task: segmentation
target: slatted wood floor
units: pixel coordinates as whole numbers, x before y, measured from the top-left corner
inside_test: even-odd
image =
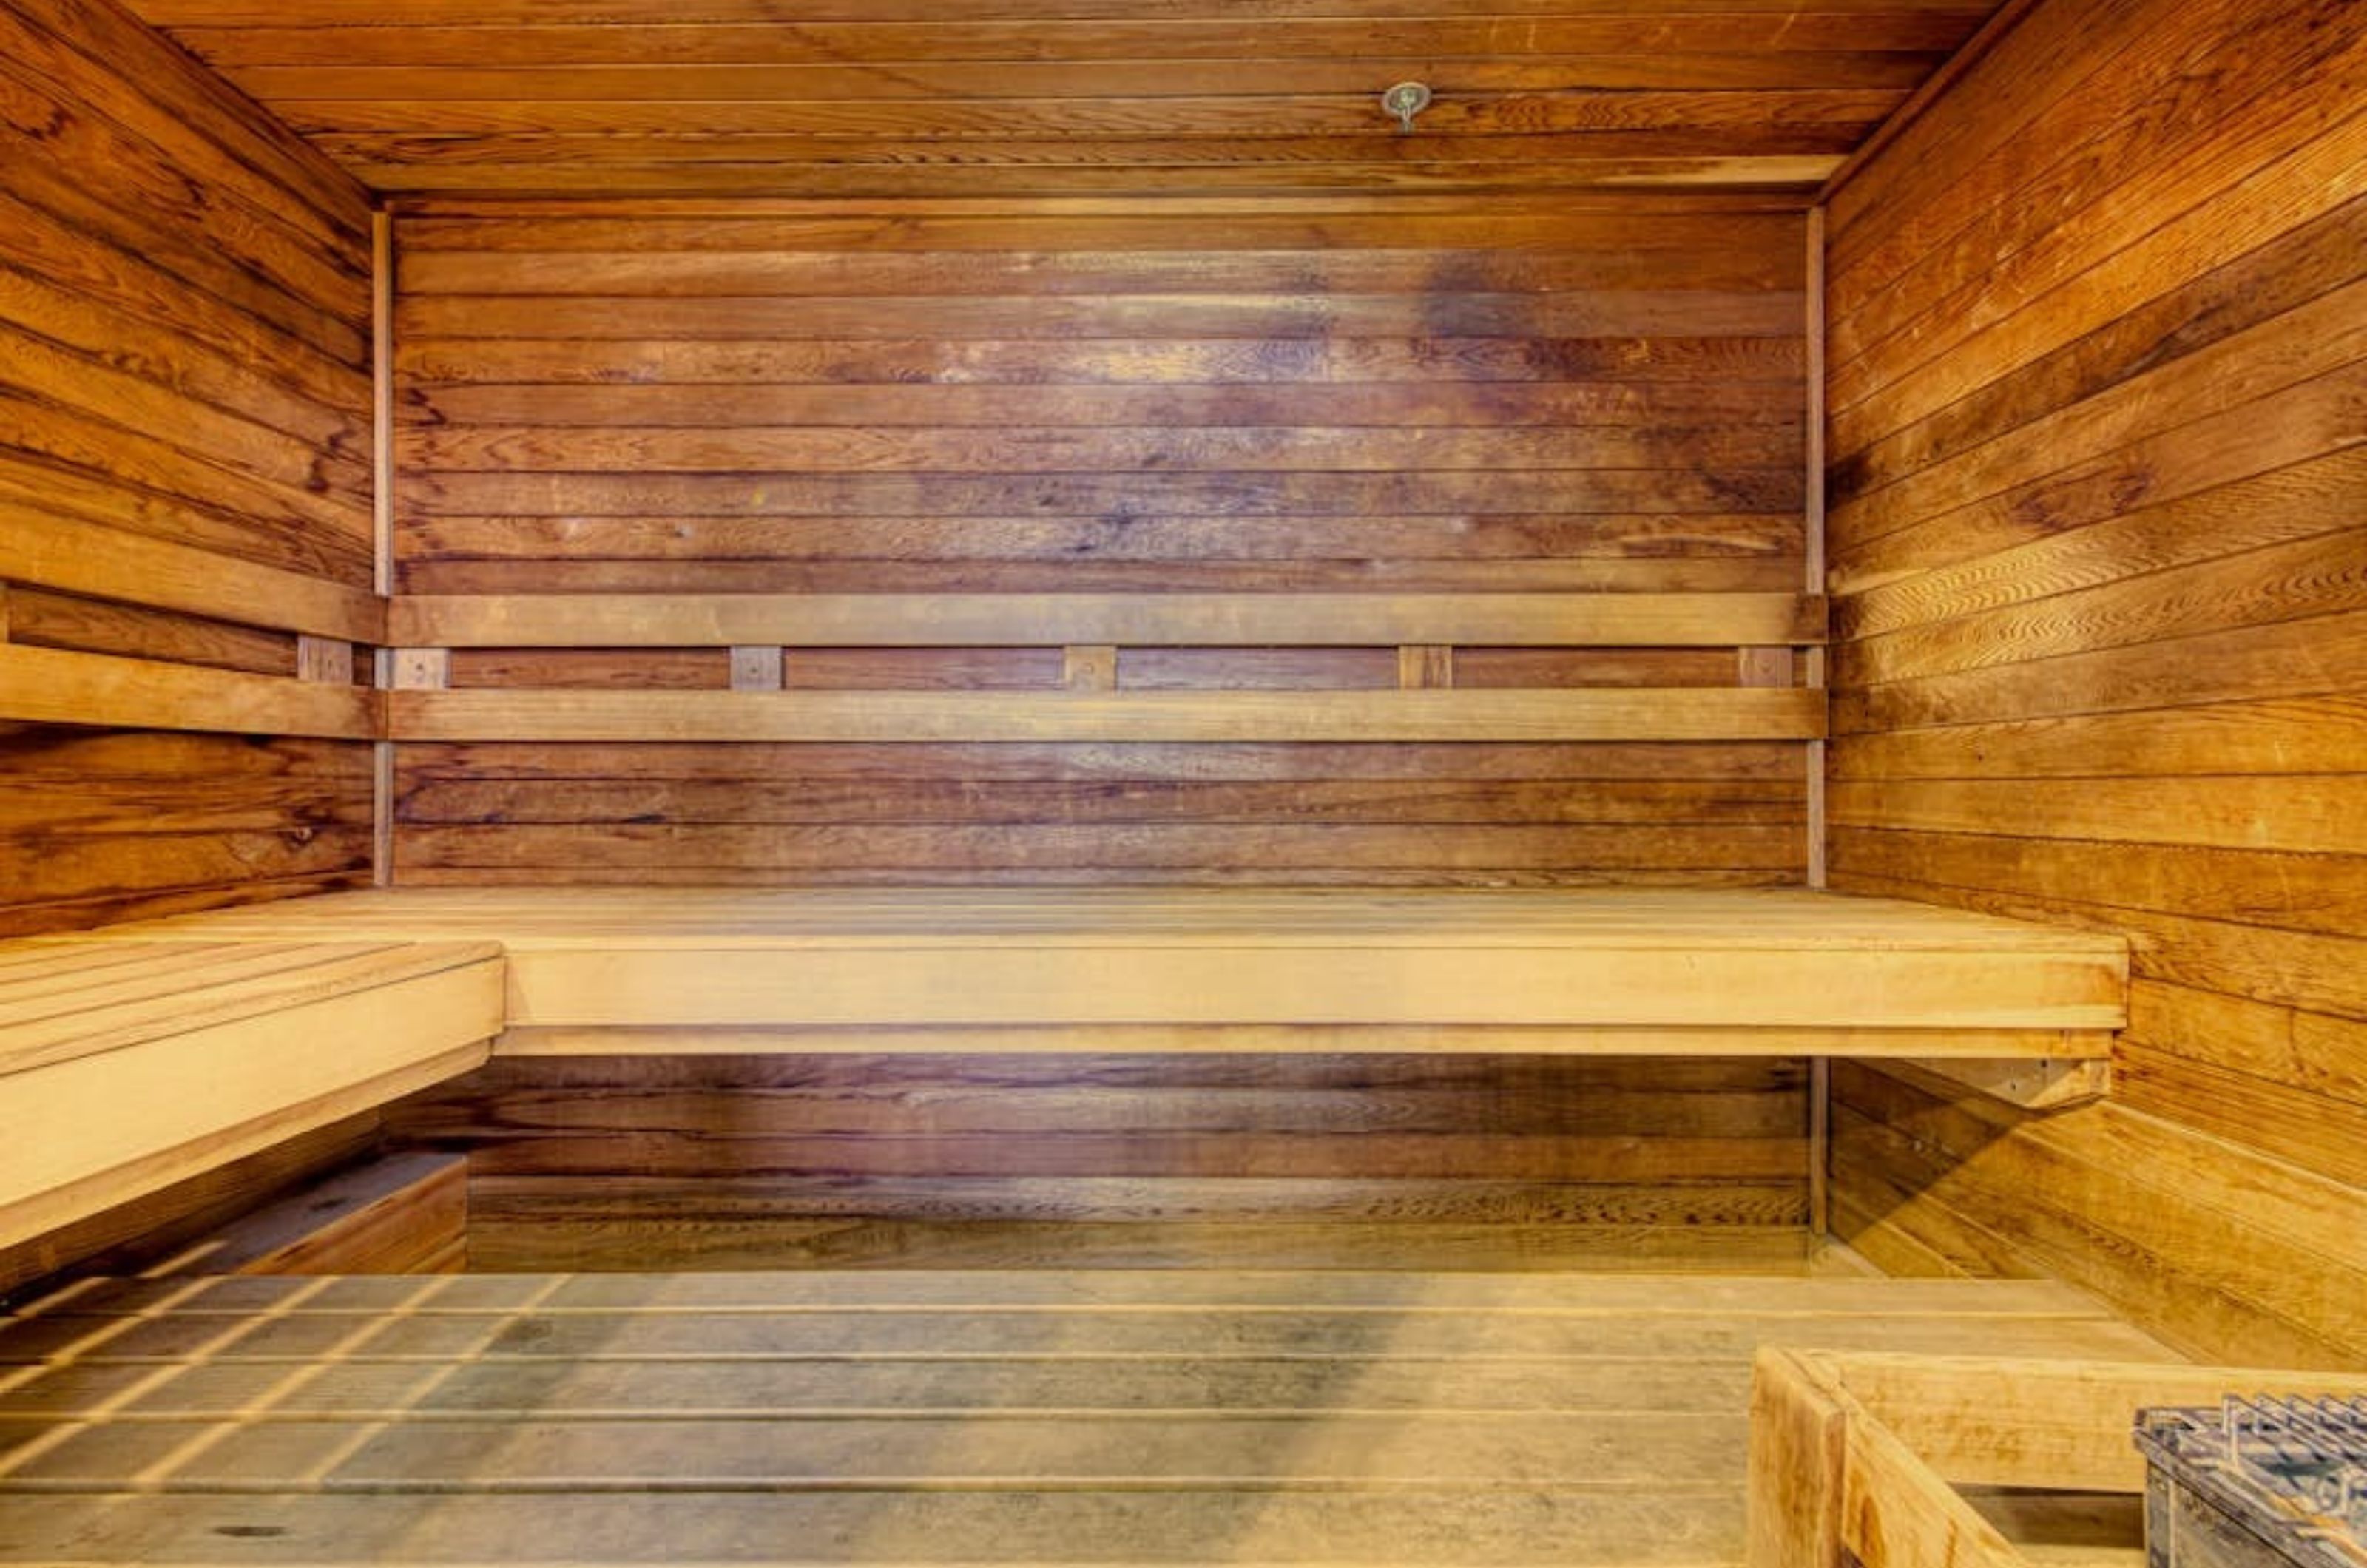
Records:
[[[1727,1563],[1740,1561],[1748,1358],[1758,1342],[2034,1357],[2169,1359],[2157,1344],[2052,1282],[1610,1279],[1400,1274],[918,1272],[902,1274],[508,1276],[89,1283],[0,1326],[0,1563]]]

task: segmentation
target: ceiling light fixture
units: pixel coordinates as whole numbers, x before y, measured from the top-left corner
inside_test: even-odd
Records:
[[[1407,81],[1391,86],[1381,96],[1380,102],[1384,110],[1398,120],[1400,134],[1412,134],[1416,116],[1431,106],[1433,100],[1433,91],[1429,85],[1418,81]]]

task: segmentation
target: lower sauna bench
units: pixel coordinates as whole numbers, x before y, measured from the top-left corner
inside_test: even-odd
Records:
[[[298,937],[187,942],[162,949],[116,941],[108,934],[0,943],[0,1248],[17,1245],[324,1125],[481,1066],[503,1024],[503,957],[494,942]]]
[[[1865,1352],[2168,1362],[2169,1352],[2069,1288],[2047,1281],[1654,1279],[1330,1272],[903,1272],[86,1281],[0,1322],[0,1564],[160,1564],[1133,1563],[1742,1564],[1751,1359],[1765,1342]]]

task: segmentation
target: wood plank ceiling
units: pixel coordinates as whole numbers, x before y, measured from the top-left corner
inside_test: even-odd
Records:
[[[1157,0],[131,0],[132,8],[378,187],[391,192],[633,196],[915,197],[1625,189],[1803,192],[1814,187],[1989,17],[1997,0],[1198,0],[1181,9]],[[1407,79],[1429,82],[1438,99],[1406,135],[1378,107],[1381,90]]]

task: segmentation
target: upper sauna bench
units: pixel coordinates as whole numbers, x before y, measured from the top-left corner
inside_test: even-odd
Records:
[[[1793,890],[1399,891],[1023,888],[966,889],[401,889],[330,895],[0,944],[0,1122],[15,1130],[0,1169],[0,1243],[21,1239],[472,1068],[493,1054],[853,1052],[1445,1052],[1905,1057],[2027,1106],[2053,1105],[2099,1092],[2112,1032],[2125,1022],[2127,953],[2121,939],[1909,903]]]
[[[568,888],[359,891],[120,927],[75,940],[100,942],[488,942],[508,956],[505,1053],[850,1051],[1443,1051],[2098,1059],[2125,1018],[2127,953],[2122,939],[1913,903],[1800,890],[1410,891],[1027,888],[776,889]]]

